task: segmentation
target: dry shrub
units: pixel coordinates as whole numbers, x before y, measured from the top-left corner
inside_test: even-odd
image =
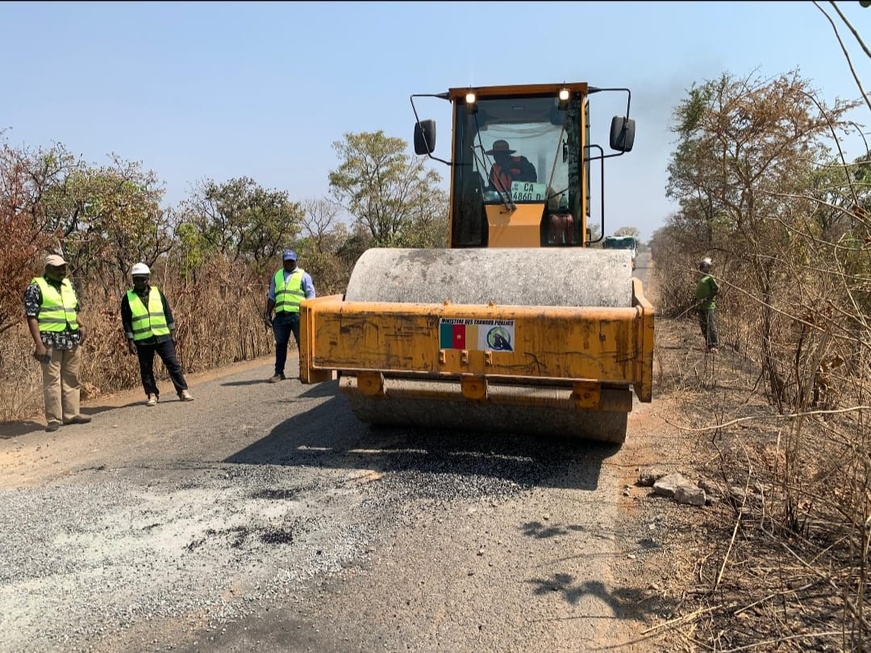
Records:
[[[22,318],[22,324],[13,326],[4,332],[0,342],[0,420],[7,421],[41,413],[43,398],[41,387],[39,365],[32,357],[33,343]],[[20,312],[23,314],[23,305]]]
[[[172,308],[177,325],[179,358],[186,370],[193,372],[210,369],[231,363],[260,357],[272,350],[272,334],[264,326],[262,319],[269,279],[256,275],[246,268],[216,259],[208,264],[205,274],[200,274],[198,283],[188,280],[170,280],[163,288]]]
[[[841,408],[826,412],[811,408],[799,414],[777,414],[759,390],[759,367],[727,349],[716,358],[710,386],[700,389],[693,370],[707,358],[695,342],[699,336],[691,321],[662,319],[657,324],[657,353],[663,374],[675,384],[659,391],[679,400],[682,416],[676,421],[698,431],[686,437],[693,451],[679,450],[681,465],[717,489],[713,503],[701,512],[675,509],[669,515],[675,521],[664,545],[670,552],[682,552],[694,561],[692,573],[678,581],[683,602],[674,621],[689,644],[685,650],[752,651],[866,651],[871,640],[866,612],[869,597],[867,567],[871,545],[871,469],[866,405],[869,378],[853,374],[849,392],[840,394]],[[832,372],[842,375],[845,364]]]
[[[696,470],[701,478],[713,479],[723,492],[702,515],[689,516],[686,532],[705,533],[705,537],[668,545],[676,548],[693,547],[697,565],[693,587],[688,588],[681,611],[692,640],[714,650],[813,651],[866,651],[870,632],[866,614],[869,593],[867,565],[871,553],[871,463],[869,463],[868,410],[869,366],[856,366],[845,363],[828,370],[830,385],[837,388],[836,407],[807,405],[787,415],[769,408],[756,360],[731,351],[707,358],[693,342],[699,337],[692,321],[661,319],[657,325],[657,349],[663,374],[672,386],[658,389],[680,399],[684,423],[707,430],[697,436],[713,453],[698,455]],[[801,329],[779,333],[774,349],[784,354],[791,342],[800,367],[815,359],[818,351],[838,351],[842,340],[825,338],[825,331],[806,336],[798,358],[795,337]],[[716,358],[710,384],[703,387],[696,378],[704,360]],[[746,310],[740,332],[752,333],[754,312]]]
[[[262,317],[269,280],[256,275],[243,266],[216,259],[207,263],[197,276],[199,281],[170,276],[158,269],[153,270],[152,284],[160,287],[169,302],[177,327],[177,349],[180,362],[187,373],[200,372],[235,362],[263,357],[273,350],[272,332],[264,328]],[[90,284],[77,290],[82,304],[81,323],[88,326],[88,337],[83,347],[82,373],[84,399],[137,387],[141,384],[137,358],[128,354],[120,317],[121,298],[126,289],[108,293],[101,284]],[[0,419],[6,421],[39,415],[42,411],[41,376],[39,366],[32,358],[33,343],[24,321],[22,304],[20,324],[10,328],[0,342]],[[160,362],[154,366],[159,379],[169,379]]]

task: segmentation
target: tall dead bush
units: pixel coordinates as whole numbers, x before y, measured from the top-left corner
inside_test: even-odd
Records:
[[[679,143],[671,162],[668,192],[681,206],[653,238],[658,271],[670,270],[691,286],[687,275],[702,254],[710,254],[720,263],[715,272],[723,289],[720,316],[729,326],[730,338],[755,365],[747,390],[759,387],[786,424],[769,438],[742,447],[754,456],[745,463],[760,477],[752,481],[766,488],[764,510],[757,521],[741,521],[740,533],[771,542],[789,555],[777,558],[778,578],[791,577],[790,587],[822,585],[838,603],[838,609],[800,592],[782,596],[776,618],[788,624],[790,615],[816,604],[815,620],[840,634],[841,650],[864,650],[869,634],[867,615],[871,472],[866,418],[869,386],[869,281],[871,273],[867,211],[871,203],[866,180],[868,156],[849,163],[840,154],[840,139],[856,126],[845,117],[860,102],[823,103],[809,84],[794,72],[771,79],[723,77],[692,88],[674,114]],[[760,599],[781,589],[755,580]],[[679,284],[673,284],[671,302],[678,308]],[[741,574],[736,564],[728,573]]]

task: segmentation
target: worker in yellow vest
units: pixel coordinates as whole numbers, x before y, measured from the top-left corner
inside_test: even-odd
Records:
[[[146,406],[153,407],[159,400],[159,389],[155,380],[153,367],[155,352],[160,357],[169,374],[180,401],[193,401],[176,353],[176,328],[172,312],[164,294],[157,286],[150,285],[150,268],[144,263],[137,263],[131,269],[133,288],[125,293],[121,302],[121,313],[122,323],[130,354],[137,354],[139,363],[142,384],[146,395]]]
[[[268,380],[271,384],[285,379],[285,368],[290,334],[293,333],[299,352],[300,338],[299,316],[300,304],[303,299],[314,298],[316,295],[311,276],[297,265],[297,254],[289,249],[282,252],[283,268],[271,276],[264,316],[264,320],[267,326],[273,329],[275,344],[275,360],[274,375]],[[275,312],[273,319],[273,308]]]
[[[81,346],[85,340],[85,330],[78,317],[80,307],[74,287],[67,277],[67,262],[61,255],[53,254],[46,257],[43,275],[33,279],[26,289],[24,295],[25,314],[30,332],[35,344],[34,358],[41,363],[46,424],[46,431],[53,432],[59,429],[62,424],[83,424],[91,421],[91,417],[80,413],[81,365]]]

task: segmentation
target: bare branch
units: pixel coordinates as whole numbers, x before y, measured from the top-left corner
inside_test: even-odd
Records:
[[[868,95],[864,90],[862,83],[854,67],[850,56],[841,38],[836,25],[832,19],[820,5],[816,0],[813,0],[813,4],[821,11],[830,23],[847,61],[849,68],[860,91],[862,97],[869,109],[871,109],[871,100]],[[831,2],[832,6],[836,3]]]
[[[830,3],[842,20],[848,27],[867,56],[871,59],[871,52],[862,39],[858,32],[842,12],[834,0],[830,0]]]

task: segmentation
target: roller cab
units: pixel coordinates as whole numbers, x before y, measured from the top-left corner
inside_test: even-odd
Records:
[[[304,384],[337,379],[356,416],[369,423],[456,429],[511,431],[570,436],[620,443],[626,438],[627,416],[635,399],[651,401],[654,313],[638,279],[632,278],[632,257],[628,251],[594,249],[589,230],[590,164],[631,151],[635,124],[626,115],[611,120],[611,155],[589,142],[589,95],[605,90],[628,93],[627,89],[597,89],[580,83],[459,89],[431,96],[452,103],[453,124],[450,162],[435,156],[435,122],[419,119],[415,125],[415,150],[450,165],[450,241],[445,249],[370,249],[358,259],[344,294],[303,301],[301,308],[300,378]]]

